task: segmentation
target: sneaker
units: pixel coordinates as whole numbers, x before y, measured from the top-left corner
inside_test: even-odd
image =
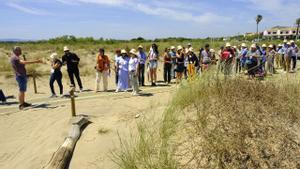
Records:
[[[30,103],[24,102],[23,105],[25,107],[29,107],[33,105]]]
[[[119,91],[119,89],[116,89],[115,93],[118,93]]]
[[[49,97],[52,98],[57,98],[57,95],[55,94],[53,94]]]
[[[23,110],[25,108],[23,104],[20,104],[19,106],[19,110]]]
[[[84,91],[81,87],[80,92],[80,93],[84,92]]]

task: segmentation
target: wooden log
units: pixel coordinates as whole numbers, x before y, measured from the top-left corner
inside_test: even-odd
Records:
[[[89,120],[85,117],[77,117],[73,119],[72,125],[69,131],[68,137],[66,138],[64,142],[54,154],[49,162],[44,168],[45,169],[64,169],[68,166],[70,161],[72,157],[73,152],[76,144],[81,134],[83,126],[89,123]]]

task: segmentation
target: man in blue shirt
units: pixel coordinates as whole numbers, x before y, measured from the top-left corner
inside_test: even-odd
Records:
[[[147,58],[147,57],[146,53],[145,53],[142,45],[139,45],[138,50],[137,57],[138,55],[139,65],[139,85],[141,86],[145,86],[144,81],[145,65]]]

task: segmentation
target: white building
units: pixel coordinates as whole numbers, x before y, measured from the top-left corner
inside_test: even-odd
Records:
[[[290,39],[295,37],[296,35],[297,28],[293,27],[277,26],[269,29],[268,29],[263,32],[263,36],[264,38],[277,39]],[[299,29],[299,33],[300,35],[300,31]]]

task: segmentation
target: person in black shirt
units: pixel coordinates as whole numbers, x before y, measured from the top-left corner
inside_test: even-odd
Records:
[[[52,95],[51,98],[53,98],[57,97],[57,96],[54,89],[54,85],[53,85],[55,81],[57,81],[60,91],[60,95],[63,95],[63,91],[62,78],[62,73],[61,71],[62,63],[57,57],[57,53],[54,53],[50,56],[51,60],[51,71],[50,82],[49,82],[51,90]]]
[[[65,54],[64,55],[62,58],[62,62],[67,65],[67,69],[71,85],[75,87],[74,76],[75,74],[75,78],[76,77],[81,93],[83,89],[81,80],[78,66],[80,59],[75,53],[71,53],[68,48],[68,47],[65,46],[64,49]]]

